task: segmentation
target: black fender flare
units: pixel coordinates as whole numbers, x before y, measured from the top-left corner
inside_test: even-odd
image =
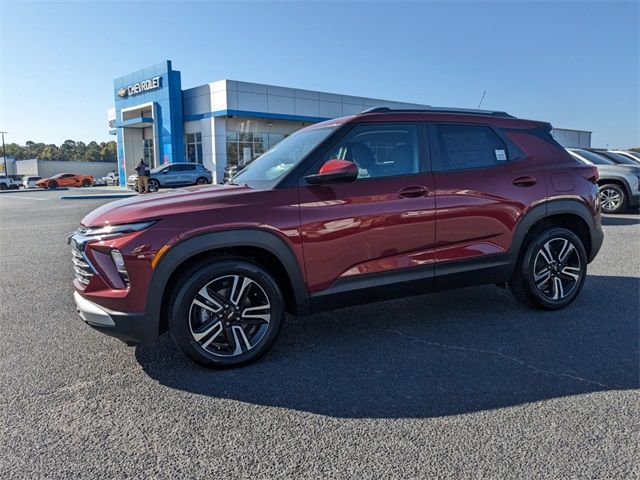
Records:
[[[596,217],[587,205],[583,201],[576,199],[551,199],[532,208],[522,217],[516,226],[512,239],[512,243],[510,251],[511,263],[515,267],[519,255],[526,236],[534,225],[540,221],[555,215],[568,214],[575,215],[584,221],[588,228],[590,239],[591,247],[587,254],[589,262],[593,260],[600,248],[603,240],[603,235],[600,222],[596,221]]]
[[[284,267],[289,277],[294,299],[297,314],[302,315],[309,312],[309,297],[305,287],[306,283],[300,267],[293,252],[284,240],[275,234],[267,231],[255,228],[247,228],[204,233],[186,239],[172,246],[160,259],[153,271],[147,294],[146,311],[147,316],[160,320],[163,299],[168,282],[171,276],[182,263],[199,254],[218,249],[233,247],[256,247],[267,251],[276,257]]]

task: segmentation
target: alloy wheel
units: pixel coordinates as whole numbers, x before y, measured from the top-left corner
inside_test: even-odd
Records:
[[[569,239],[559,237],[551,239],[544,243],[535,256],[533,273],[535,285],[540,294],[550,300],[557,301],[567,298],[579,284],[583,274],[579,255],[575,246]]]
[[[192,337],[202,349],[213,355],[227,357],[239,356],[256,347],[266,335],[271,317],[271,306],[267,295],[262,287],[253,279],[240,275],[227,275],[215,279],[200,289],[192,300],[189,313],[189,325]]]
[[[601,207],[604,211],[608,212],[617,210],[621,206],[623,199],[621,194],[616,190],[612,188],[604,188],[599,192]]]

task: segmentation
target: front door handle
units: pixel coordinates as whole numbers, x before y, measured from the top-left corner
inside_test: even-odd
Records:
[[[535,185],[537,183],[537,179],[535,177],[529,176],[521,176],[514,179],[513,180],[513,185],[521,187],[526,187]]]
[[[423,186],[409,186],[411,187],[406,187],[399,191],[399,196],[406,198],[415,198],[424,196],[428,193],[428,189]]]

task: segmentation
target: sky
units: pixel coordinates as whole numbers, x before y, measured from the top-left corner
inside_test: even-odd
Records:
[[[27,140],[58,144],[67,139],[104,141],[116,139],[108,134],[106,110],[114,105],[112,79],[170,58],[181,74],[184,89],[224,78],[438,106],[476,108],[486,89],[482,108],[504,110],[515,116],[548,121],[557,127],[592,130],[592,146],[627,148],[640,145],[639,99],[640,2],[517,2],[360,2],[111,2],[0,2],[0,130],[9,131],[5,141],[23,143]]]

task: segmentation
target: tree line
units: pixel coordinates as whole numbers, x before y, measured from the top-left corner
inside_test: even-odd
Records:
[[[16,143],[10,143],[6,144],[6,151],[7,157],[13,157],[18,160],[36,158],[39,160],[59,160],[88,162],[92,161],[99,162],[117,162],[117,146],[115,141],[101,142],[100,143],[93,141],[87,143],[80,141],[66,140],[59,145],[39,143],[28,141],[23,146]]]

